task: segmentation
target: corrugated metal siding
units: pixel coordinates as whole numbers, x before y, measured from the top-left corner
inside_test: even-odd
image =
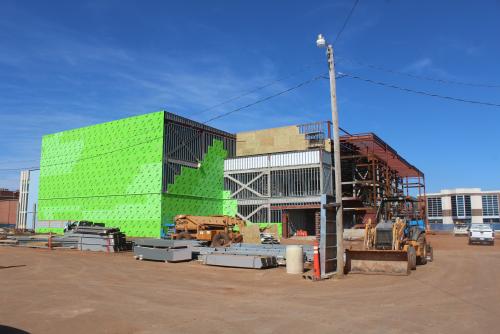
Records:
[[[295,152],[279,153],[264,155],[226,159],[224,167],[225,171],[231,171],[246,170],[267,168],[296,166],[307,165],[319,165],[321,161],[327,164],[331,164],[331,156],[329,152],[315,150],[313,151],[305,151]]]
[[[280,154],[272,155],[270,157],[270,167],[280,167],[300,165],[319,164],[320,162],[320,151],[305,151],[303,152],[296,152]]]
[[[245,157],[229,159],[225,160],[224,167],[225,171],[243,170],[252,169],[256,169],[265,168],[269,166],[268,161],[268,156],[255,156],[253,157]]]

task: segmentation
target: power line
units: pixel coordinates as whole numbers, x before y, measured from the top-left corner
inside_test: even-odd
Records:
[[[285,90],[267,97],[259,100],[247,105],[225,113],[212,118],[204,123],[205,124],[214,120],[219,119],[233,113],[273,98],[277,96],[282,95],[288,92],[310,83],[319,79],[323,77],[323,75],[320,75],[300,83],[297,85]],[[146,141],[123,147],[113,150],[90,156],[68,161],[64,161],[59,163],[47,164],[43,164],[39,167],[49,167],[66,164],[79,162],[84,160],[96,158],[101,156],[111,154],[123,150],[149,143],[155,140],[161,139],[164,137],[154,137],[151,139]],[[18,168],[0,169],[0,171],[18,171],[28,169],[37,168],[35,167],[29,167],[25,168]]]
[[[203,123],[204,124],[208,123],[213,121],[227,116],[231,114],[242,110],[266,101],[311,83],[317,80],[325,77],[325,73],[302,82],[294,86],[287,89],[266,97],[258,100],[254,102],[222,114],[216,116],[210,119]],[[49,167],[66,164],[79,162],[84,160],[96,158],[105,155],[110,154],[133,147],[141,145],[146,144],[155,140],[163,138],[164,137],[155,137],[147,141],[138,143],[120,148],[113,150],[90,156],[69,161],[51,164],[43,164],[39,167]],[[23,168],[16,168],[0,169],[0,171],[19,171],[27,169],[33,169],[38,167],[27,167]],[[345,75],[339,75],[337,78],[343,77]]]
[[[311,83],[315,81],[324,77],[324,74],[317,76],[302,82],[294,86],[287,89],[266,97],[258,100],[254,102],[238,108],[232,110],[218,115],[204,122],[203,121],[203,125],[208,123],[227,116],[234,113],[250,107],[255,105],[266,101],[294,90]]]
[[[101,156],[114,153],[127,149],[141,145],[146,144],[159,139],[163,139],[163,136],[157,136],[159,137],[154,137],[151,139],[147,141],[141,142],[131,145],[123,147],[113,150],[94,155],[81,158],[78,159],[51,164],[43,164],[39,167],[49,167],[71,163],[74,163],[79,162],[84,160],[96,158]]]
[[[128,146],[123,147],[110,151],[105,152],[95,155],[81,158],[69,161],[62,162],[58,163],[47,163],[42,166],[44,167],[49,167],[59,165],[63,165],[69,163],[77,162],[88,159],[101,156],[119,151],[124,150],[128,148],[137,146],[148,143],[152,141],[164,137],[155,137],[147,141],[138,143]],[[17,171],[28,170],[39,169],[41,166],[31,166],[33,167],[10,168],[0,169],[0,171]],[[92,149],[98,148],[100,147],[109,146],[108,142],[103,144],[92,146]],[[126,138],[129,139],[144,136],[144,134],[140,134],[132,135]],[[56,160],[57,158],[52,157],[48,160]],[[26,160],[26,162],[35,161],[39,161],[37,160]],[[44,159],[45,162],[48,159]],[[17,161],[19,163],[23,161]]]
[[[399,86],[366,78],[364,78],[354,75],[343,73],[338,73],[347,77],[358,80],[370,83],[403,91],[433,97],[450,100],[454,101],[487,106],[496,107],[500,107],[500,104],[488,102],[473,100],[466,99],[448,96],[442,95],[436,93],[417,90],[412,89]]]
[[[337,34],[337,35],[333,43],[334,46],[340,38],[350,19],[356,8],[358,4],[359,0],[355,0],[353,5],[341,28]]]
[[[27,167],[23,168],[10,168],[0,169],[0,171],[18,171],[27,170],[36,169],[39,167]]]
[[[206,108],[198,112],[191,114],[191,116],[197,116],[214,109],[249,95],[269,87],[285,80],[305,71],[309,70],[311,68],[311,64],[307,64],[301,69],[281,77],[261,86],[252,89],[244,92],[236,96],[230,98],[221,102]]]
[[[247,91],[237,96],[233,97],[211,106],[193,114],[190,116],[196,116],[226,104],[236,100],[273,85],[286,79],[294,76],[299,73],[306,71],[310,68],[311,64],[307,64],[300,70],[296,71],[272,81],[267,84],[255,88],[249,91]],[[337,35],[333,44],[337,42],[343,32],[356,8],[358,4],[359,0],[355,0],[354,4],[350,11]]]
[[[384,67],[363,62],[353,59],[342,57],[338,57],[342,60],[346,60],[353,63],[369,68],[376,70],[393,74],[405,76],[417,79],[430,81],[447,84],[463,85],[466,86],[488,88],[500,88],[500,84],[477,83],[469,82],[454,80],[449,80],[432,77],[427,76],[417,75],[400,71],[394,70]]]

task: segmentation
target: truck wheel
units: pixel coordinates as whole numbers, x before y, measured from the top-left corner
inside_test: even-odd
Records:
[[[232,242],[235,243],[242,243],[243,241],[243,237],[240,233],[240,235],[238,235],[234,237],[233,238]]]
[[[426,239],[424,234],[421,234],[418,238],[417,240],[418,244],[419,254],[417,257],[417,264],[420,265],[425,265],[427,262],[427,244]]]
[[[192,239],[192,237],[190,233],[186,232],[182,232],[178,234],[177,237],[178,240],[188,240]]]
[[[417,264],[420,265],[425,265],[427,262],[427,247],[428,246],[424,245],[423,250],[423,254],[421,256],[417,256]]]
[[[410,269],[412,270],[416,270],[416,266],[417,262],[416,252],[414,247],[410,246],[407,251],[408,255],[408,259],[410,264]]]
[[[213,238],[211,244],[212,247],[222,247],[228,244],[229,244],[230,240],[229,236],[225,233],[217,233]]]

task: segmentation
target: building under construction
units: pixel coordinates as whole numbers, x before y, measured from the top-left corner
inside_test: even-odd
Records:
[[[284,238],[296,235],[298,231],[306,231],[307,235],[319,235],[319,212],[321,207],[320,200],[323,195],[334,196],[332,153],[332,131],[330,122],[318,122],[314,123],[238,133],[236,157],[225,161],[225,187],[238,202],[238,215],[250,223],[278,223]],[[361,134],[353,134],[345,133],[341,138],[342,186],[345,227],[359,226],[375,216],[377,206],[383,197],[405,195],[425,197],[425,181],[424,174],[398,154],[395,150],[373,133]],[[423,219],[425,215],[425,205],[420,205],[418,215]]]

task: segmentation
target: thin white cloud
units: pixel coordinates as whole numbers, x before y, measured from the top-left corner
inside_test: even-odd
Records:
[[[407,72],[411,72],[420,74],[421,73],[426,69],[431,67],[433,63],[431,59],[427,57],[425,57],[417,60],[403,68],[403,70],[401,71]]]

